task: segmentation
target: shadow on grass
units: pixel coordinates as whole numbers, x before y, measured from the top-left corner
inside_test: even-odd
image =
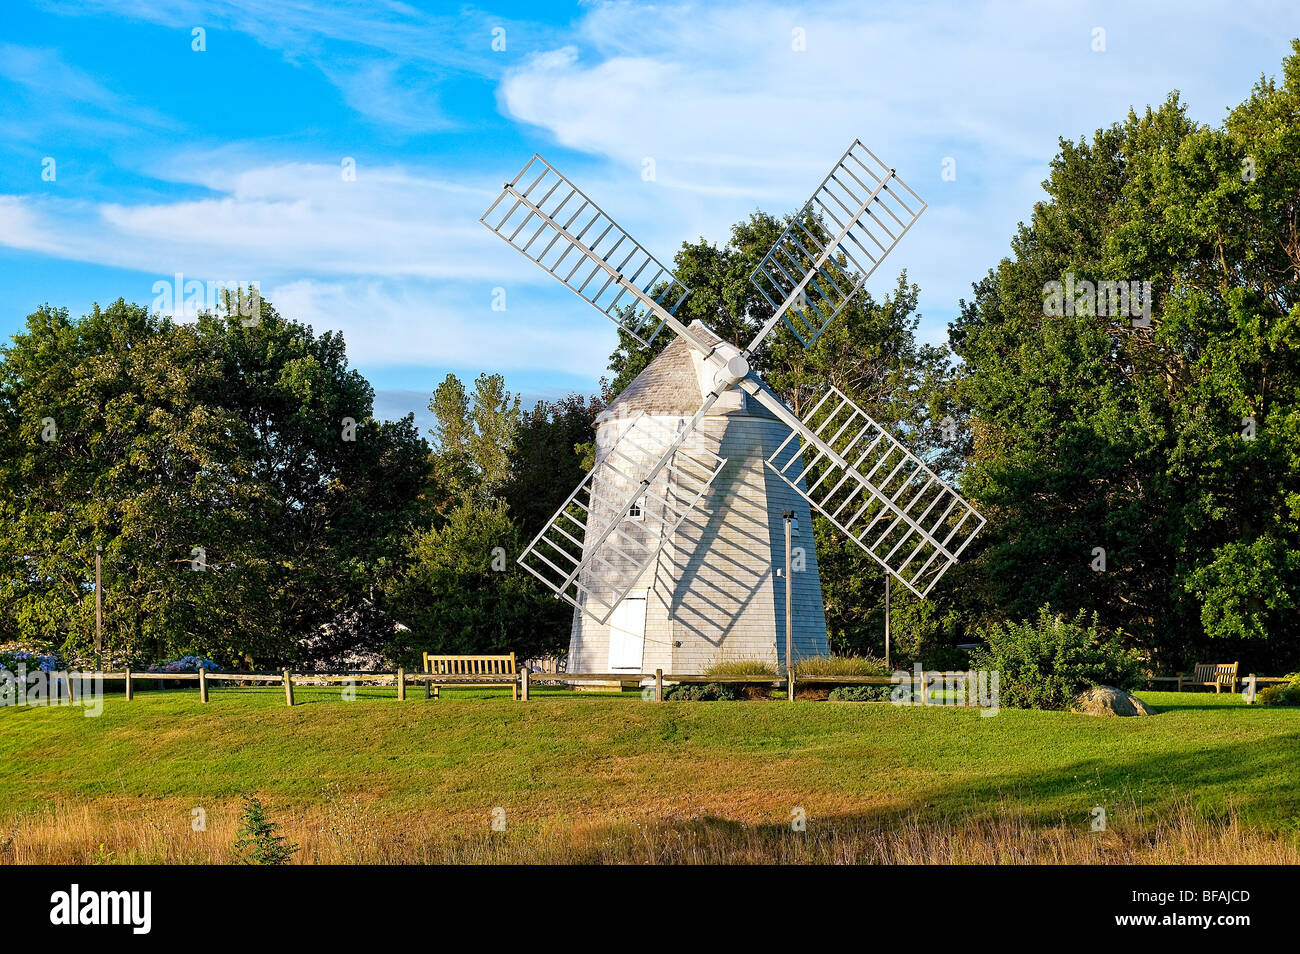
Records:
[[[1300,791],[1285,783],[1294,772],[1300,748],[1300,729],[1273,739],[1271,745],[1263,748],[1258,741],[1211,745],[1198,750],[1152,756],[1133,755],[1123,759],[1098,757],[1047,770],[1037,769],[944,787],[928,787],[924,801],[917,800],[900,812],[906,815],[932,805],[947,803],[974,812],[994,806],[1007,797],[1042,808],[1028,810],[1040,824],[1060,815],[1061,804],[1076,804],[1080,819],[1086,820],[1094,804],[1111,811],[1124,804],[1158,811],[1183,798],[1200,808],[1214,813],[1229,809],[1239,811],[1244,818],[1287,830],[1300,830]],[[1274,777],[1280,781],[1276,789],[1259,788],[1259,777]],[[1205,799],[1205,792],[1214,792],[1213,799]]]

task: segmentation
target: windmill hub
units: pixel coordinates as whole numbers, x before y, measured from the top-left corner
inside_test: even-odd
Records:
[[[749,363],[743,355],[737,353],[725,359],[724,363],[720,366],[715,377],[715,383],[724,389],[732,387],[747,377],[750,371]]]

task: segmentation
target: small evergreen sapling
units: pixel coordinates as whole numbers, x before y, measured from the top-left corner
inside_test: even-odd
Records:
[[[259,798],[253,795],[245,795],[242,823],[237,833],[232,852],[236,863],[254,865],[285,865],[298,849],[298,845],[290,842],[280,832],[280,825],[272,821]]]

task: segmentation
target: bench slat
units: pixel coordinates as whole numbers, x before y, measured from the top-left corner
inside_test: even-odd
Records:
[[[497,683],[474,683],[486,687],[511,688],[513,697],[517,698],[518,690],[516,658],[514,652],[507,655],[437,655],[424,653],[424,673],[430,675],[480,677],[500,676],[510,680]]]

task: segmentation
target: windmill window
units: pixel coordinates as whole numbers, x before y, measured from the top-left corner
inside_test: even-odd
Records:
[[[644,503],[644,498],[640,498],[633,502],[628,511],[627,519],[637,521],[642,521],[644,517],[644,513],[643,509]]]

